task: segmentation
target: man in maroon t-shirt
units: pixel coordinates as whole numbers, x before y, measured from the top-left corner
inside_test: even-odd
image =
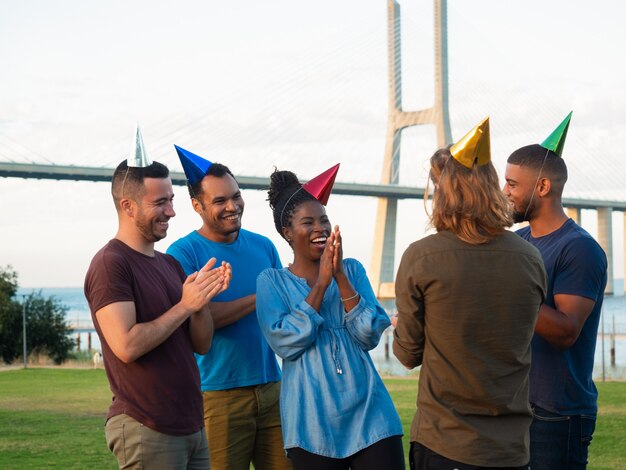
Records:
[[[210,347],[213,333],[212,319],[207,305],[210,299],[227,288],[231,275],[230,267],[226,264],[213,269],[215,259],[210,260],[201,270],[187,277],[178,263],[170,256],[154,250],[154,243],[166,236],[169,218],[174,217],[172,184],[167,167],[157,162],[141,166],[129,166],[125,160],[114,170],[112,192],[119,224],[115,238],[108,242],[93,258],[85,279],[85,291],[94,323],[102,344],[104,363],[113,396],[105,428],[107,443],[122,468],[133,468],[136,463],[145,468],[209,468],[209,454],[203,424],[203,409],[199,383],[199,375],[193,353],[205,354]]]

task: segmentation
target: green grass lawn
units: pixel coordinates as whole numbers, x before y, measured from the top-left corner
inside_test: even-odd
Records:
[[[596,384],[599,391],[599,415],[590,450],[588,470],[626,470],[626,382],[606,382]],[[393,399],[401,419],[405,433],[404,440],[405,453],[408,452],[409,446],[408,436],[412,419],[416,408],[417,378],[410,379],[400,378],[386,378],[385,383]]]
[[[111,398],[104,370],[54,368],[56,369],[23,369],[0,372],[0,469],[22,469],[58,468],[67,469],[117,469],[116,461],[106,447],[103,429],[104,417]],[[590,452],[590,469],[626,469],[626,382],[608,382],[597,384],[600,391],[600,406],[599,419]],[[417,379],[394,378],[384,379],[399,412],[405,431],[405,451],[408,451],[408,433],[415,408]]]

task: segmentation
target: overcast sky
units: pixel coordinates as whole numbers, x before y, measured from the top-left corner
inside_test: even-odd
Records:
[[[236,2],[177,1],[0,0],[0,160],[113,167],[127,155],[136,122],[140,122],[150,155],[177,171],[181,168],[171,144],[175,143],[209,159],[227,164],[238,175],[268,176],[274,165],[308,179],[340,161],[339,181],[377,182],[380,177],[386,127],[387,85],[386,4],[385,0],[357,0],[304,2],[240,0]],[[519,146],[542,141],[572,109],[574,113],[564,154],[571,171],[567,196],[626,200],[624,153],[626,145],[626,71],[624,61],[626,2],[613,0],[592,4],[584,1],[496,0],[448,1],[449,38],[450,112],[454,138],[459,138],[486,115],[491,116],[493,161],[501,172],[508,154]],[[43,181],[1,178],[0,266],[13,265],[23,287],[81,286],[91,256],[116,233],[116,218],[107,183]],[[404,106],[407,111],[431,106],[433,93],[432,2],[421,0],[403,1]],[[333,195],[327,208],[332,222],[342,225],[346,255],[358,258],[368,268],[377,200]],[[423,185],[427,160],[436,147],[433,127],[405,130],[401,158],[401,185]],[[274,231],[265,193],[245,191],[244,226],[273,238],[285,264],[291,260],[289,249]],[[409,243],[423,235],[426,225],[422,201],[400,202],[396,260]],[[201,224],[183,188],[176,188],[176,213],[167,238],[156,246],[161,250]],[[623,277],[623,214],[614,214],[615,276]],[[583,224],[595,235],[595,212],[583,212]]]

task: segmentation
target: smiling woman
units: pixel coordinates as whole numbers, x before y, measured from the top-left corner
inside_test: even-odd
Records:
[[[326,203],[338,166],[302,186],[293,172],[276,171],[272,174],[269,194],[276,230],[290,245],[294,254],[294,262],[287,269],[267,269],[257,278],[257,313],[262,332],[275,353],[283,359],[283,380],[281,390],[281,410],[284,445],[295,469],[322,468],[361,469],[378,468],[403,469],[402,430],[399,418],[390,397],[373,365],[369,351],[376,347],[384,330],[390,325],[389,317],[376,300],[362,264],[353,259],[343,259],[341,234],[337,225],[333,230],[321,200]]]

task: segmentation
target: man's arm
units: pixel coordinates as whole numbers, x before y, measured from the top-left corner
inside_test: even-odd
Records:
[[[165,341],[189,316],[191,312],[179,303],[152,322],[136,323],[136,314],[134,302],[127,301],[110,304],[97,311],[96,316],[104,337],[115,355],[123,362],[130,363],[152,350]]]
[[[575,295],[561,294],[554,295],[556,309],[550,307],[544,304],[540,308],[538,319],[535,328],[535,332],[555,347],[562,350],[571,347],[576,341],[583,327],[585,322],[591,313],[595,305],[595,301],[585,297]]]
[[[165,341],[172,333],[178,327],[195,312],[202,316],[200,311],[207,305],[208,301],[224,288],[225,282],[224,269],[218,268],[198,277],[199,272],[188,276],[183,285],[182,297],[180,301],[156,319],[149,322],[136,323],[135,303],[130,301],[112,303],[98,310],[96,316],[104,337],[115,355],[122,361],[126,363],[133,362]],[[204,349],[202,338],[195,338],[200,341],[198,345],[200,350]],[[211,260],[207,265],[209,270],[212,265]],[[207,332],[198,332],[202,336]],[[207,267],[200,270],[201,274]],[[212,327],[209,332],[212,336]],[[210,314],[205,312],[205,317]]]
[[[396,277],[395,287],[398,316],[393,334],[393,342],[392,347],[394,355],[406,368],[410,370],[422,364],[425,344],[425,304],[423,296],[419,289],[412,273],[414,268],[413,255],[413,250],[407,249],[402,258]]]
[[[209,350],[212,343],[214,328],[212,313],[208,305],[199,311],[192,314],[190,318],[190,337],[194,351],[198,354],[206,354]]]
[[[252,294],[232,301],[224,302],[213,302],[209,303],[214,328],[217,329],[222,328],[236,322],[237,321],[254,311],[256,307],[256,294]]]

